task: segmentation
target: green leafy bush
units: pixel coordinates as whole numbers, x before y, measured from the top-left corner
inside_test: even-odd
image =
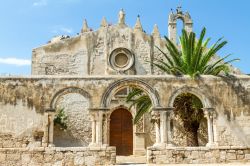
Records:
[[[67,128],[67,116],[64,111],[64,109],[60,109],[57,111],[55,112],[58,112],[54,119],[54,123],[55,125],[59,125],[61,129],[66,130]]]

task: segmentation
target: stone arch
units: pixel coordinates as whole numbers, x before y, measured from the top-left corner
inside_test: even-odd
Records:
[[[119,105],[121,106],[112,107],[109,111],[109,117],[115,110],[120,109],[125,109],[129,111],[132,115],[133,117],[133,115],[129,110],[129,108],[123,105]]]
[[[91,118],[89,114],[88,110],[90,106],[90,96],[87,92],[82,89],[75,87],[69,87],[60,90],[56,92],[51,101],[50,105],[51,109],[57,110],[55,113],[55,118],[58,114],[60,109],[62,109],[67,118],[66,122],[65,122],[67,130],[62,130],[60,123],[55,123],[53,129],[53,137],[55,146],[71,147],[80,146],[87,146],[91,141]]]
[[[56,107],[56,103],[59,98],[64,95],[70,93],[76,93],[80,94],[89,100],[89,106],[91,107],[92,105],[91,100],[92,102],[90,94],[86,91],[80,88],[76,87],[68,87],[63,89],[62,89],[56,92],[53,97],[50,103],[50,108],[55,109]]]
[[[181,20],[183,23],[184,28],[188,33],[192,32],[193,23],[190,15],[188,12],[184,13],[181,8],[182,7],[177,7],[176,12],[175,14],[173,11],[172,11],[169,16],[168,29],[169,33],[168,37],[175,43],[176,43],[177,37],[177,20]]]
[[[192,25],[193,24],[192,21],[190,14],[188,12],[184,13],[181,9],[180,7],[176,9],[176,13],[171,13],[169,16],[169,23],[174,24],[176,24],[177,20],[181,20],[183,23],[185,27],[185,29],[187,25],[190,24]]]
[[[119,80],[113,83],[107,88],[102,97],[101,102],[101,106],[102,108],[106,108],[110,105],[111,99],[114,94],[120,90],[125,87],[136,87],[140,89],[144,90],[144,92],[148,94],[152,102],[154,108],[155,107],[159,107],[161,106],[160,103],[158,92],[154,89],[148,84],[142,80],[136,78],[132,79],[131,78],[129,79],[125,79]]]
[[[201,140],[202,137],[204,137],[202,143],[203,141],[203,145],[209,146],[214,144],[214,136],[215,138],[213,131],[214,126],[212,120],[213,122],[213,118],[212,116],[215,112],[214,107],[211,103],[211,102],[208,96],[210,96],[210,94],[206,94],[203,92],[198,88],[186,86],[183,87],[174,91],[169,99],[168,107],[173,108],[174,108],[174,102],[177,96],[178,96],[184,93],[188,93],[198,97],[202,104],[203,108],[202,108],[204,116],[203,120],[201,122],[203,127],[198,129],[198,135],[202,136],[197,138],[200,140]],[[176,123],[174,124],[179,124],[177,123]],[[172,119],[173,121],[173,116]]]
[[[191,18],[189,14],[187,13],[188,14],[178,13],[175,15],[173,15],[170,21],[173,23],[174,23],[178,22],[176,21],[179,20],[183,21],[184,24],[190,22],[191,22]]]
[[[198,97],[202,103],[203,107],[206,108],[212,108],[212,106],[210,100],[208,98],[204,93],[202,93],[200,89],[192,87],[188,87],[187,86],[180,88],[173,92],[169,99],[168,107],[173,107],[174,103],[175,100],[177,96],[183,93],[189,93],[194,95]]]

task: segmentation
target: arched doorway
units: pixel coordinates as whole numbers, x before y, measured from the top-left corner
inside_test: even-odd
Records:
[[[125,156],[132,155],[133,153],[133,130],[132,117],[131,113],[127,110],[123,108],[119,108],[112,113],[110,117],[110,145],[112,146],[116,146],[116,151],[117,155],[121,155]]]

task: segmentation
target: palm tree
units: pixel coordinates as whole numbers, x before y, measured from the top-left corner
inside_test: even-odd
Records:
[[[216,43],[211,46],[211,48],[207,48],[210,38],[204,40],[206,30],[207,29],[203,28],[200,35],[198,39],[196,39],[196,34],[193,32],[188,33],[183,29],[182,34],[179,39],[180,41],[180,47],[175,44],[169,39],[165,35],[166,43],[166,47],[169,53],[170,54],[164,53],[161,49],[157,47],[160,52],[164,55],[164,60],[160,59],[153,63],[154,65],[164,72],[168,74],[179,75],[188,75],[192,78],[195,79],[201,75],[214,75],[216,76],[224,72],[226,75],[229,71],[228,64],[239,59],[234,59],[227,62],[223,61],[231,55],[228,55],[222,58],[216,60],[216,53],[223,47],[227,44],[227,41],[222,41],[221,37]],[[174,103],[175,110],[174,108],[175,115],[179,116],[182,122],[183,122],[183,126],[187,136],[187,146],[198,146],[198,139],[197,134],[200,122],[203,117],[202,105],[199,99],[195,96],[191,94],[186,93],[178,96]],[[131,104],[130,108],[134,106],[136,107],[137,112],[134,119],[134,125],[138,122],[146,112],[150,112],[152,107],[152,103],[148,95],[141,90],[134,87],[127,97],[127,102],[130,102]]]
[[[200,75],[218,75],[222,72],[228,73],[229,69],[228,64],[239,59],[235,59],[225,62],[223,61],[230,56],[230,54],[224,57],[225,58],[220,58],[216,61],[216,53],[223,47],[227,44],[227,41],[222,41],[222,37],[214,44],[213,44],[211,48],[207,48],[210,38],[204,40],[205,35],[206,31],[206,28],[203,28],[201,32],[200,36],[198,40],[196,40],[196,35],[193,31],[189,33],[182,29],[182,34],[179,39],[180,41],[180,49],[169,39],[165,35],[166,43],[166,47],[169,53],[169,55],[157,47],[160,52],[165,56],[165,60],[158,60],[153,64],[168,74],[179,75],[188,75],[194,78]]]

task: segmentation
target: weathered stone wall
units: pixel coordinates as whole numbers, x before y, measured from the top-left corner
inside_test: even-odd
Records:
[[[139,75],[152,74],[153,72],[151,63],[153,59],[154,40],[158,43],[163,43],[162,39],[158,36],[153,38],[149,35],[142,31],[135,31],[131,28],[127,26],[114,25],[99,28],[97,31],[89,31],[70,38],[63,38],[34,49],[32,54],[32,75],[82,75],[80,76],[89,75],[111,75],[121,74],[109,67],[109,58],[112,51],[118,48],[125,48],[131,51],[135,58],[135,62],[130,70],[135,70],[135,74]],[[160,44],[157,46],[161,48],[165,45]]]
[[[153,39],[149,36],[142,32],[140,32],[136,35],[135,36],[135,42],[133,43],[134,47],[134,49],[133,51],[135,55],[135,60],[136,74],[139,75],[152,74],[151,63],[148,63],[152,61],[152,52],[153,46],[152,41]]]
[[[154,31],[151,35],[144,32],[142,28],[136,29],[137,28],[132,28],[124,24],[118,24],[114,25],[107,25],[101,27],[95,31],[88,30],[73,37],[57,37],[45,45],[34,49],[32,53],[32,75],[78,75],[82,76],[91,75],[118,75],[122,74],[137,75],[149,75],[151,74],[160,75],[164,74],[160,69],[153,65],[153,63],[164,58],[163,54],[155,47],[158,47],[168,54],[165,45],[165,39],[161,38],[158,28],[154,27]],[[134,63],[130,68],[125,71],[121,72],[114,70],[110,65],[110,56],[113,51],[119,48],[124,48],[129,50],[134,55]],[[232,73],[241,73],[231,66],[230,67]]]
[[[33,50],[32,54],[32,75],[87,75],[88,73],[88,52],[86,48],[86,38],[79,36],[78,36],[74,38],[68,38],[63,40],[59,40],[58,42],[49,44],[39,48]]]
[[[158,98],[161,107],[172,107],[172,103],[177,95],[183,92],[189,92],[198,96],[203,103],[204,107],[212,107],[216,112],[217,116],[214,121],[216,140],[219,146],[242,145],[250,145],[250,135],[249,131],[250,121],[249,122],[250,112],[249,104],[250,98],[250,77],[246,76],[239,76],[230,78],[224,78],[209,76],[205,76],[195,80],[185,77],[161,76],[128,76],[124,77],[120,76],[96,77],[48,76],[42,76],[40,77],[35,76],[28,78],[13,78],[15,77],[0,78],[0,101],[1,105],[0,109],[1,113],[0,134],[5,135],[11,131],[14,135],[19,132],[19,128],[22,127],[21,133],[28,133],[32,139],[32,130],[43,131],[42,117],[45,109],[50,108],[56,108],[56,99],[60,97],[66,91],[70,93],[88,94],[89,104],[89,108],[99,108],[105,105],[104,103],[116,93],[109,89],[111,87],[118,87],[114,89],[130,86],[139,87],[145,90],[153,99]],[[78,106],[83,108],[81,117],[84,117],[86,112],[85,105]],[[107,103],[106,107],[112,109],[111,105]],[[152,87],[153,91],[149,90],[147,86]],[[27,139],[25,134],[22,138]],[[10,122],[14,124],[11,128]],[[155,91],[158,95],[154,96]],[[108,95],[104,97],[104,93]],[[32,123],[28,122],[32,119]],[[75,91],[71,89],[76,89]]]
[[[0,148],[0,165],[9,166],[15,165],[16,166],[30,165],[34,166],[59,165],[65,165],[80,166],[84,165],[88,166],[103,165],[110,165],[115,164],[115,155],[116,157],[115,147],[91,148],[84,147],[72,148],[46,148],[40,147],[38,148]]]
[[[0,102],[0,148],[6,148],[21,147],[32,146],[32,144],[36,141],[35,134],[43,130],[43,119],[41,114],[37,114],[34,109],[28,107],[27,104],[19,100],[17,100],[13,106],[13,104],[9,104],[2,102]]]
[[[59,97],[56,102],[56,110],[59,111],[57,110],[63,109],[64,112],[67,117],[66,124],[67,128],[66,130],[62,130],[59,126],[55,126],[54,138],[54,142],[55,146],[63,147],[67,146],[71,147],[76,146],[88,146],[91,141],[91,122],[90,117],[88,113],[89,103],[89,99],[88,99],[80,94],[76,93],[69,93]]]
[[[147,149],[147,161],[148,163],[159,164],[189,164],[222,163],[250,163],[250,148],[248,147],[241,147],[226,146],[222,147],[215,148],[199,147],[169,147],[165,149],[161,149],[153,148],[151,147]]]

